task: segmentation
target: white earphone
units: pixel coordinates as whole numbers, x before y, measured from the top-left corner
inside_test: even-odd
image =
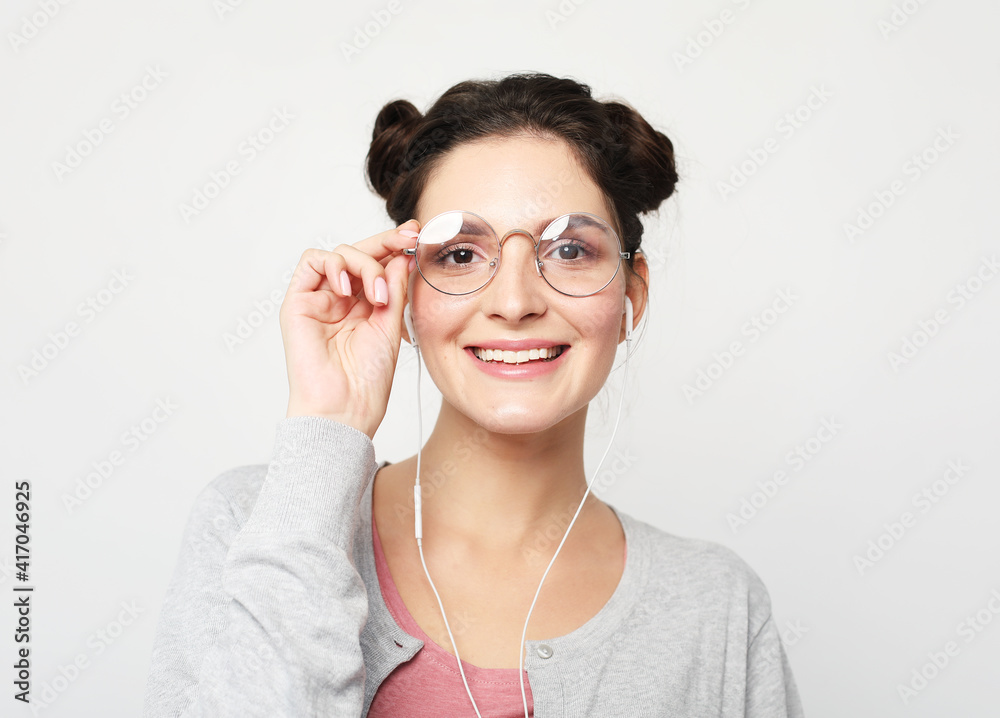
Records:
[[[418,347],[416,335],[413,325],[410,308],[410,304],[407,304],[404,308],[403,316],[404,322],[410,338],[411,344],[414,348]]]
[[[633,317],[633,307],[629,297],[625,296],[625,306],[624,313],[626,317],[626,341],[629,343],[632,337]]]

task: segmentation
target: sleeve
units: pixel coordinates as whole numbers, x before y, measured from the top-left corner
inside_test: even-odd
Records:
[[[365,670],[359,640],[368,612],[366,588],[353,563],[353,539],[358,526],[361,497],[377,467],[370,437],[352,427],[319,417],[291,417],[278,422],[274,455],[247,523],[239,528],[233,506],[214,481],[199,497],[188,519],[178,560],[159,619],[144,702],[144,718],[359,716],[363,710]]]
[[[803,718],[803,710],[798,692],[777,626],[770,613],[748,646],[745,718]]]

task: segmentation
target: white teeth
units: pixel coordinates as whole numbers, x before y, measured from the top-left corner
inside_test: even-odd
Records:
[[[562,347],[551,347],[526,350],[509,350],[474,348],[474,354],[480,359],[488,362],[493,361],[511,364],[518,364],[536,360],[548,360],[557,357],[562,351]]]

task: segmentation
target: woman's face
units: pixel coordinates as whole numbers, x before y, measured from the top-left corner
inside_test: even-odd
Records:
[[[605,289],[589,297],[569,297],[554,290],[534,269],[534,245],[527,235],[516,233],[504,239],[499,270],[486,287],[470,294],[455,296],[439,293],[414,272],[410,284],[411,311],[422,357],[445,402],[490,431],[515,434],[541,431],[584,408],[602,387],[612,367],[624,326],[625,266]],[[513,228],[527,229],[536,238],[548,222],[564,213],[580,211],[594,214],[612,222],[600,192],[564,141],[529,138],[508,138],[465,143],[449,152],[431,177],[417,206],[416,218],[422,226],[433,217],[448,210],[468,210],[486,219],[500,237]],[[523,342],[522,349],[562,347],[562,353],[549,362],[538,360],[517,364],[486,362],[476,356],[477,349],[512,348],[510,342]]]

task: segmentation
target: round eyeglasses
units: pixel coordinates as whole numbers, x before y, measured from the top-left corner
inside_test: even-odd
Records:
[[[592,295],[607,287],[618,273],[622,259],[629,259],[630,253],[624,251],[618,235],[604,219],[591,213],[577,212],[565,214],[551,221],[536,240],[526,229],[512,229],[500,239],[491,225],[477,214],[462,209],[442,212],[425,223],[416,237],[416,247],[403,250],[405,254],[415,257],[417,268],[424,280],[437,291],[451,295],[469,294],[485,287],[498,272],[503,241],[512,234],[520,233],[529,236],[534,244],[536,272],[555,290],[568,296],[581,297]]]

